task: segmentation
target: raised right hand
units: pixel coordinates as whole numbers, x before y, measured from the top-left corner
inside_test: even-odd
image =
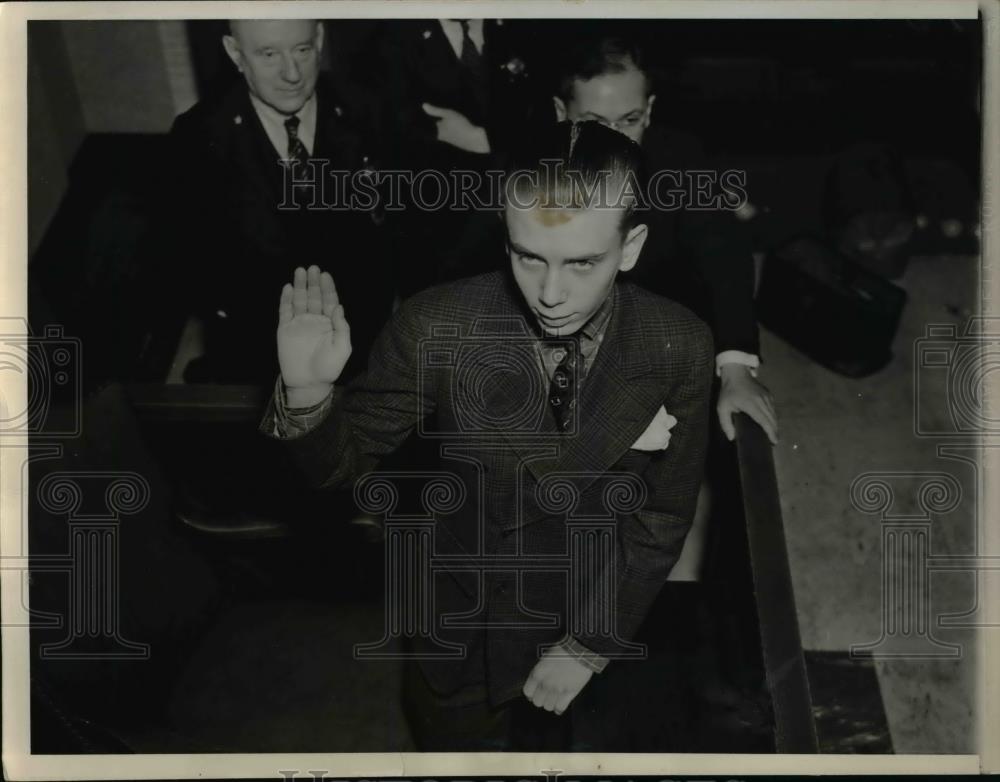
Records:
[[[307,270],[300,267],[294,271],[294,284],[285,284],[281,293],[277,334],[277,349],[282,378],[287,389],[301,398],[315,396],[322,399],[339,377],[351,353],[350,331],[331,276],[314,265]]]

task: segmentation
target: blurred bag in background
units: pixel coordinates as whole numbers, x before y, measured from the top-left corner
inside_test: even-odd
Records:
[[[757,299],[757,310],[760,323],[825,367],[849,377],[862,377],[880,370],[892,357],[891,344],[897,330],[906,297],[904,290],[813,238],[799,238],[788,243],[765,258]]]

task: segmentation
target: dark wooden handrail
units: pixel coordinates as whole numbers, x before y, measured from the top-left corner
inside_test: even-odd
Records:
[[[177,384],[153,383],[130,383],[125,386],[126,394],[137,414],[144,420],[165,423],[252,422],[260,420],[267,400],[265,393],[260,387],[247,385]]]
[[[776,749],[779,753],[805,754],[818,752],[818,743],[792,585],[771,444],[762,428],[744,413],[735,415],[737,453],[755,594],[765,670],[774,710]]]

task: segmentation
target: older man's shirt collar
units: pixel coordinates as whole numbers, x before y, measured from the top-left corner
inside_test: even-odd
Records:
[[[250,93],[251,104],[260,120],[265,132],[278,154],[279,158],[283,159],[288,156],[288,135],[284,124],[289,115],[282,114],[262,101],[252,93]],[[315,91],[296,114],[300,121],[298,136],[311,156],[313,153],[317,119],[317,101]]]

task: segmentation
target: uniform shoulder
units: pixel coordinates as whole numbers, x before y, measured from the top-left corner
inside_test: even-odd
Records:
[[[223,129],[247,120],[243,115],[250,107],[245,85],[240,81],[218,95],[200,100],[192,107],[175,118],[171,131],[175,135],[215,135]]]

